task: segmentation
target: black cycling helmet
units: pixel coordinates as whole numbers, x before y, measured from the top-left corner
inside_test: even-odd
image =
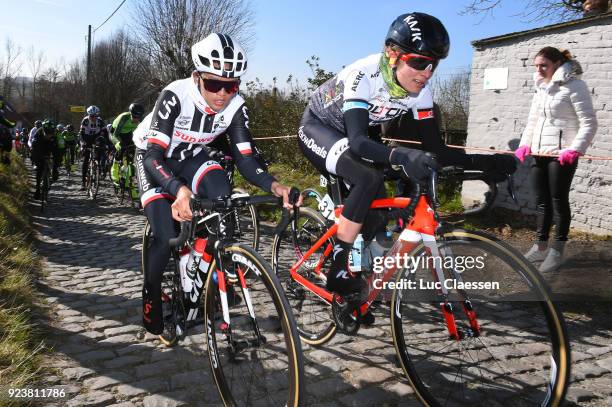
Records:
[[[132,103],[129,107],[129,111],[132,116],[139,119],[143,117],[145,111],[144,107],[140,104],[136,103]]]
[[[35,123],[35,127],[41,127],[42,125],[42,121],[40,120],[36,120]]]
[[[440,21],[436,18],[430,15],[417,12],[403,14],[396,18],[390,26],[385,39],[385,45],[395,44],[407,52],[415,53],[437,59],[442,59],[447,57],[450,46],[450,42],[448,32]]]

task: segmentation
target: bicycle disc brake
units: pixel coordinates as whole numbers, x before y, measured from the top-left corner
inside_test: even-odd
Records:
[[[332,302],[332,316],[339,330],[348,335],[355,335],[360,327],[361,321],[359,308],[362,302],[357,299],[341,300],[335,293]],[[353,315],[354,311],[357,316]]]

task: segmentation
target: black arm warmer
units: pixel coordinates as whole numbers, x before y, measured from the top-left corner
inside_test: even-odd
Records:
[[[389,163],[390,148],[382,144],[372,140],[368,137],[369,115],[368,109],[355,108],[344,111],[344,120],[346,132],[349,142],[349,148],[351,152],[360,157],[379,163]]]

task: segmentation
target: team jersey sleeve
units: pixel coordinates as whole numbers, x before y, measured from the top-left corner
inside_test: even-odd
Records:
[[[165,162],[165,152],[170,144],[172,135],[174,130],[174,122],[181,112],[181,105],[178,97],[172,90],[166,89],[159,96],[152,114],[151,124],[148,131],[146,152],[144,158],[144,165],[146,170],[158,185],[171,194],[176,196],[178,191],[183,184],[176,178],[175,178]]]
[[[248,127],[248,123],[249,119],[247,105],[242,105],[234,115],[227,131],[229,137],[230,143],[231,154],[235,161],[239,171],[245,178],[249,182],[268,192],[271,192],[271,185],[276,179],[263,168],[255,157],[255,149],[251,133]]]
[[[417,103],[412,110],[412,117],[414,121],[415,119],[417,132],[422,144],[422,150],[436,154],[439,163],[445,166],[455,165],[464,167],[467,169],[472,166],[472,161],[469,155],[459,150],[448,147],[442,138],[438,122],[441,118],[439,115],[439,109],[434,108],[433,98],[430,90],[427,86],[422,92]]]
[[[344,90],[343,94],[344,100],[342,108],[345,128],[349,143],[349,150],[358,156],[377,163],[388,163],[390,152],[390,148],[369,138],[368,136],[369,118],[368,101],[370,97],[370,86],[366,72],[359,70],[355,70],[347,74],[344,80]]]

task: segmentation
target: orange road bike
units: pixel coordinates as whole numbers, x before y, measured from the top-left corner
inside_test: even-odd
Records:
[[[352,304],[324,289],[338,224],[311,208],[295,208],[288,228],[276,234],[273,247],[273,267],[283,285],[297,321],[298,331],[303,341],[314,346],[323,345],[339,331],[351,335],[357,334],[365,315],[374,307],[388,302],[393,342],[401,367],[420,401],[427,406],[503,405],[522,406],[559,406],[564,399],[570,375],[570,345],[563,316],[552,301],[549,289],[535,268],[513,247],[491,235],[478,231],[458,229],[441,221],[436,212],[436,176],[434,173],[428,188],[415,187],[412,196],[374,200],[370,211],[383,211],[390,220],[402,219],[403,230],[395,236],[389,249],[373,257],[370,250],[369,263],[362,261],[361,277],[365,287],[360,301]],[[336,220],[342,211],[340,189],[328,188],[333,197]],[[339,187],[343,180],[331,176],[328,185]],[[368,259],[369,244],[361,253],[363,259]]]

